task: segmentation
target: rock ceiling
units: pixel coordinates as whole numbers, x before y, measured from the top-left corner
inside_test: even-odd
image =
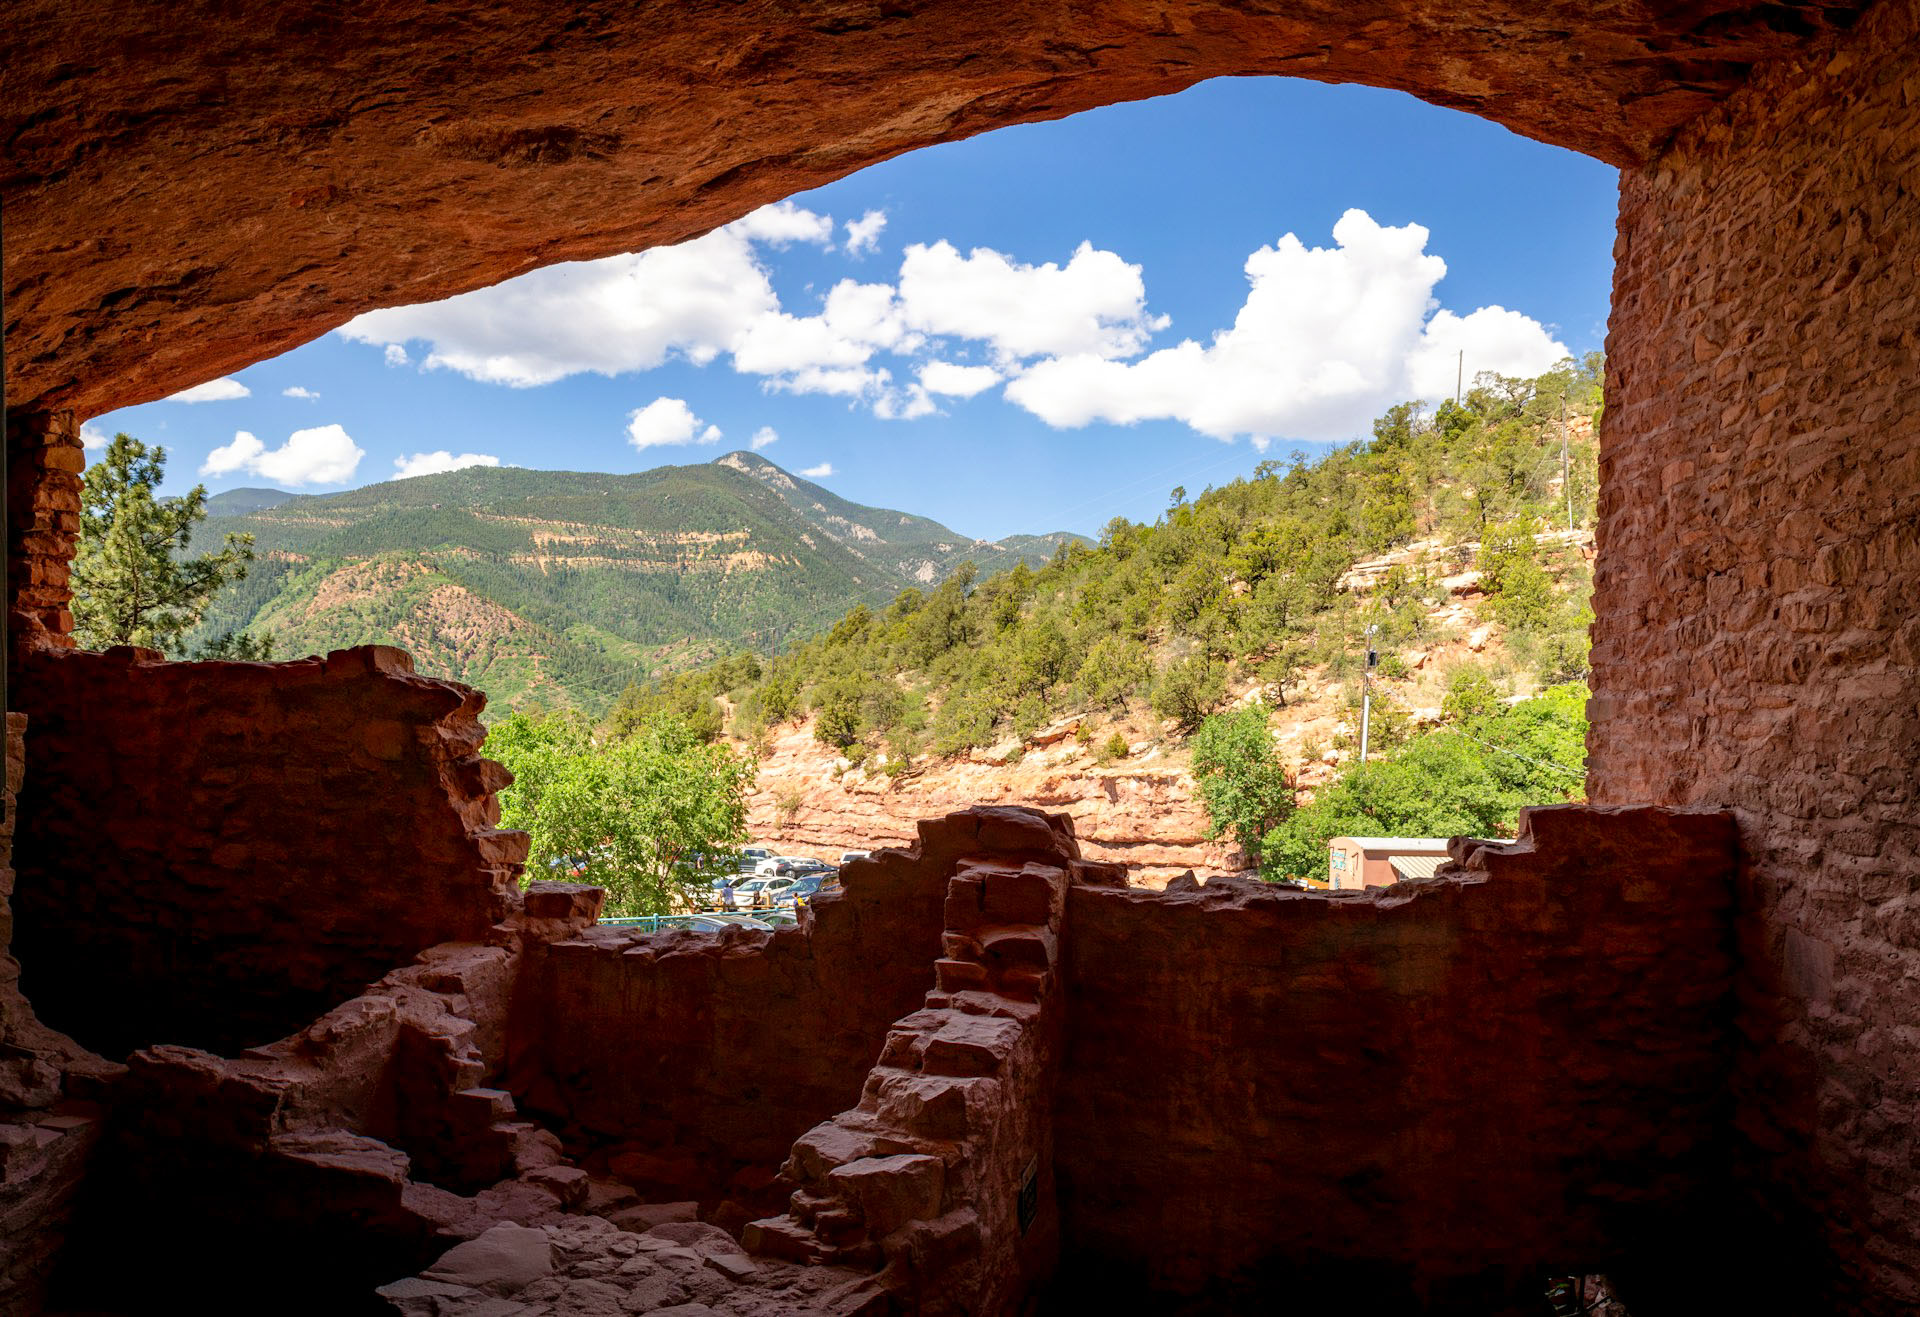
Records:
[[[704,0],[648,4],[390,0],[127,5],[115,0],[15,0],[1,85],[8,394],[13,406],[69,406],[86,415],[159,397],[298,345],[368,308],[437,299],[545,265],[684,240],[770,202],[910,149],[1003,126],[1171,92],[1212,76],[1280,74],[1398,88],[1624,167],[1646,160],[1678,126],[1738,86],[1750,70],[1850,22],[1864,6],[1591,0],[997,0]]]

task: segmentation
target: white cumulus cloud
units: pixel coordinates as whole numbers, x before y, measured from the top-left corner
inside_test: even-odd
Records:
[[[878,236],[887,224],[887,217],[883,210],[873,209],[865,212],[860,219],[845,222],[846,233],[845,250],[851,255],[857,256],[878,251]]]
[[[970,366],[935,360],[921,365],[918,374],[921,385],[930,392],[952,397],[970,398],[999,382],[1002,377],[999,371],[989,366]]]
[[[753,433],[750,440],[750,446],[752,450],[759,451],[778,441],[779,436],[776,430],[769,426],[762,426]]]
[[[900,270],[899,295],[907,325],[930,334],[984,341],[1003,362],[1036,356],[1086,353],[1100,358],[1123,357],[1139,351],[1167,319],[1148,315],[1141,267],[1083,241],[1064,267],[1051,262],[1036,266],[1021,263],[989,248],[974,248],[966,257],[944,239],[931,245],[909,245]]]
[[[683,399],[661,397],[630,414],[627,430],[629,443],[638,450],[656,446],[684,444],[694,442],[709,444],[718,442],[723,435],[719,427],[702,422]]]
[[[832,220],[783,201],[690,242],[601,260],[553,265],[491,287],[434,303],[367,312],[338,331],[351,340],[387,345],[389,355],[418,339],[430,344],[424,365],[511,387],[534,387],[580,373],[617,374],[651,369],[676,356],[703,365],[713,361],[764,316],[779,313],[779,300],[755,252],[755,244],[826,243],[833,233]]]
[[[1246,257],[1247,295],[1231,326],[1156,349],[1169,318],[1150,312],[1142,267],[1083,241],[1066,260],[1031,263],[983,246],[964,253],[947,240],[907,245],[893,283],[842,278],[808,305],[783,306],[766,262],[769,250],[800,242],[830,250],[837,228],[832,218],[783,201],[678,247],[537,270],[501,285],[432,304],[367,313],[339,331],[349,338],[383,346],[391,363],[408,364],[410,346],[424,344],[423,365],[511,387],[533,387],[585,372],[617,377],[677,360],[703,366],[723,361],[772,392],[830,395],[889,419],[915,419],[1006,384],[1004,397],[1056,427],[1172,419],[1221,440],[1342,439],[1365,433],[1369,420],[1394,402],[1450,394],[1457,353],[1466,351],[1466,374],[1537,375],[1567,351],[1542,324],[1516,311],[1490,305],[1464,314],[1441,308],[1434,294],[1447,269],[1420,225],[1386,226],[1355,208],[1334,224],[1332,246],[1312,247],[1292,233]],[[679,400],[662,398],[630,416],[629,436],[636,447],[718,440]],[[875,209],[844,225],[848,255],[876,252],[886,213]]]
[[[238,430],[232,442],[213,450],[199,470],[202,476],[217,476],[241,472],[256,475],[280,485],[296,485],[341,483],[351,478],[365,454],[338,423],[294,431],[284,445],[270,451],[253,433]]]
[[[1231,328],[1216,332],[1206,345],[1190,339],[1131,361],[1087,350],[1040,361],[1007,386],[1006,397],[1058,428],[1170,418],[1223,441],[1245,435],[1261,446],[1277,437],[1332,441],[1363,434],[1371,418],[1396,401],[1451,392],[1454,353],[1466,349],[1469,375],[1484,369],[1517,376],[1539,374],[1568,354],[1538,322],[1500,308],[1483,308],[1465,317],[1437,310],[1432,290],[1445,273],[1445,262],[1424,250],[1428,233],[1421,225],[1381,226],[1362,210],[1351,209],[1333,226],[1334,248],[1309,248],[1293,233],[1253,253],[1244,264],[1250,291]]]
[[[282,391],[283,396],[291,398],[307,400],[316,400],[321,396],[318,392],[310,390],[302,386],[290,386]]]
[[[835,474],[833,466],[830,462],[824,462],[817,465],[803,469],[799,474],[803,477],[811,479],[817,479],[829,477]]]
[[[233,400],[250,397],[250,388],[231,377],[222,377],[170,395],[164,400],[183,403],[200,403]]]
[[[112,436],[94,426],[90,423],[85,423],[81,429],[81,437],[84,450],[89,451],[103,450],[110,444]]]
[[[455,471],[472,467],[497,467],[502,464],[497,456],[473,453],[454,454],[446,450],[409,454],[393,460],[397,479]]]

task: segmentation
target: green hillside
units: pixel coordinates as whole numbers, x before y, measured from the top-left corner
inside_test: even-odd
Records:
[[[718,730],[715,696],[726,694],[740,735],[813,711],[816,734],[858,760],[883,750],[893,766],[1027,735],[1063,714],[1119,714],[1136,702],[1191,732],[1234,691],[1255,683],[1280,704],[1308,670],[1339,679],[1356,674],[1366,635],[1384,655],[1379,675],[1391,680],[1401,652],[1429,642],[1433,609],[1450,597],[1445,578],[1470,564],[1478,573],[1481,617],[1500,630],[1531,688],[1585,677],[1588,573],[1565,528],[1593,524],[1602,365],[1598,355],[1529,381],[1484,376],[1466,396],[1426,416],[1403,404],[1375,421],[1372,438],[1338,448],[1319,461],[1263,462],[1255,476],[1191,497],[1176,489],[1166,514],[1150,526],[1116,518],[1096,546],[1077,545],[1054,554],[1043,568],[954,574],[932,590],[908,589],[878,610],[862,604],[769,663],[728,662],[632,693],[616,716],[616,728],[660,704]],[[1385,750],[1407,722],[1383,684],[1376,702],[1375,745]],[[1368,568],[1368,559],[1423,544],[1407,565]]]
[[[376,641],[410,648],[422,670],[486,688],[498,708],[526,703],[601,711],[632,681],[743,649],[767,653],[795,643],[860,601],[882,602],[910,585],[938,583],[965,560],[989,570],[1047,560],[1070,536],[1025,536],[1015,546],[973,541],[927,518],[850,503],[743,451],[706,464],[662,468],[631,475],[480,468],[390,482],[330,496],[292,496],[269,490],[232,491],[216,498],[199,537],[213,543],[227,531],[252,534],[258,558],[249,576],[218,595],[190,645],[230,631],[271,632],[281,657]]]

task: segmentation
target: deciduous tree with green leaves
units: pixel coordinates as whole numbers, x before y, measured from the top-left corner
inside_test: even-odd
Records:
[[[562,712],[538,717],[515,713],[492,728],[485,750],[515,773],[515,782],[501,793],[502,824],[531,834],[530,874],[542,877],[580,869],[583,880],[607,889],[609,913],[628,915],[661,914],[690,907],[712,875],[698,866],[703,857],[721,861],[724,872],[747,837],[745,796],[755,777],[756,764],[723,745],[709,744],[671,716],[656,716],[618,740],[597,744],[585,719]]]
[[[160,497],[154,493],[164,477],[166,452],[121,432],[84,476],[79,544],[72,573],[76,638],[89,649],[128,644],[178,652],[183,634],[197,623],[213,595],[223,586],[244,577],[253,556],[252,535],[227,534],[221,551],[188,556],[193,529],[207,517],[205,487],[198,485],[182,496]]]
[[[1327,877],[1327,843],[1334,836],[1512,836],[1521,806],[1583,799],[1587,686],[1578,682],[1551,688],[1511,709],[1496,705],[1413,740],[1390,757],[1357,765],[1264,837],[1262,871],[1266,877]]]
[[[1191,761],[1196,787],[1209,816],[1209,838],[1230,834],[1251,863],[1259,863],[1264,836],[1294,811],[1295,797],[1270,732],[1268,708],[1258,700],[1237,711],[1208,716],[1191,741]]]

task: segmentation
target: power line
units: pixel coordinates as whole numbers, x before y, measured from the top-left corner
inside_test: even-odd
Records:
[[[1487,742],[1455,727],[1453,733],[1493,751],[1539,767],[1543,767],[1584,779],[1586,774],[1584,769],[1574,769],[1548,761],[1535,759]]]

